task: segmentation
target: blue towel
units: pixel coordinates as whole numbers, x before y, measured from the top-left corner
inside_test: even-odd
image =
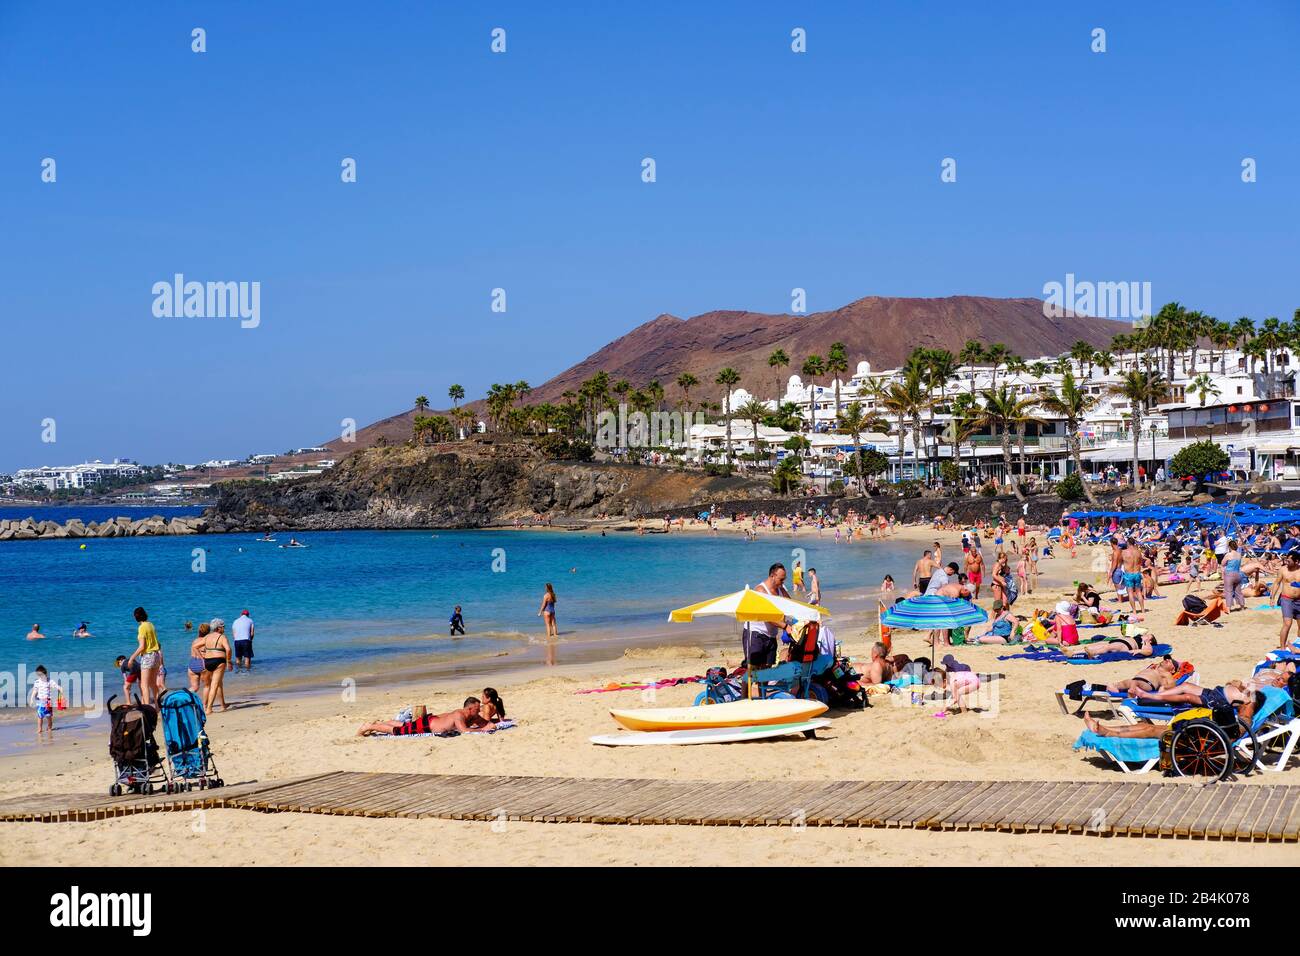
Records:
[[[1077,664],[1094,664],[1127,661],[1142,661],[1172,653],[1172,646],[1158,643],[1154,648],[1152,658],[1127,652],[1111,651],[1097,657],[1069,657],[1055,649],[1031,650],[1020,653],[999,656],[998,660],[1023,659],[1062,662]]]
[[[1159,738],[1136,738],[1102,737],[1091,731],[1085,729],[1073,745],[1074,750],[1085,749],[1107,752],[1126,763],[1143,763],[1159,756]]]

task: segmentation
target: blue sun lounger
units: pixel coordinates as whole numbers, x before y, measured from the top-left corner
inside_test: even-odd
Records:
[[[1253,715],[1251,726],[1257,745],[1253,754],[1245,736],[1234,743],[1235,747],[1246,747],[1245,755],[1253,757],[1252,766],[1276,772],[1283,770],[1300,741],[1300,721],[1294,718],[1293,703],[1288,693],[1278,688],[1264,688],[1265,704]],[[1146,773],[1160,761],[1160,738],[1138,738],[1104,737],[1085,729],[1075,741],[1073,750],[1090,750],[1104,755],[1126,774]],[[1282,750],[1275,760],[1271,754],[1273,748],[1265,745],[1276,739],[1283,740]],[[1185,705],[1165,708],[1164,720],[1190,708]]]

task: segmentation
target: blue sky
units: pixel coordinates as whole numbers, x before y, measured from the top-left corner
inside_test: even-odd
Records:
[[[806,288],[811,312],[872,294],[1032,296],[1070,271],[1082,279],[1151,281],[1156,303],[1174,299],[1222,318],[1289,316],[1300,303],[1300,124],[1296,124],[1300,4],[788,3],[686,4],[215,3],[0,3],[0,297],[4,358],[0,389],[0,469],[128,455],[146,462],[239,456],[331,439],[346,416],[363,424],[405,408],[419,392],[441,405],[453,381],[478,398],[493,381],[542,381],[661,311],[686,316],[719,307],[787,312],[792,287]],[[261,282],[261,326],[250,330],[229,319],[155,318],[151,286],[180,272],[192,280]],[[339,182],[342,158],[357,159],[358,183]],[[1257,159],[1259,182],[1241,183],[1242,157]],[[957,183],[940,183],[942,158],[957,159]],[[506,288],[508,312],[489,311],[492,288]],[[808,53],[791,53],[792,28],[806,28]],[[507,30],[507,53],[489,51],[492,28]],[[1090,52],[1092,28],[1106,29],[1107,53]],[[56,419],[58,443],[41,443],[42,419]],[[192,28],[207,30],[207,53],[190,51]],[[40,182],[43,158],[57,160],[57,183]],[[655,158],[658,182],[641,182],[641,159]]]

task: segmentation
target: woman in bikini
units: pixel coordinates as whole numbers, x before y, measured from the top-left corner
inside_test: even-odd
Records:
[[[206,695],[206,690],[208,683],[208,673],[206,669],[203,654],[210,628],[209,624],[205,622],[199,625],[198,634],[191,644],[191,654],[188,667],[189,689],[203,699]]]
[[[218,617],[210,622],[211,629],[200,648],[207,677],[208,687],[204,703],[205,712],[211,713],[219,695],[222,711],[229,709],[224,697],[223,677],[231,662],[231,648],[224,632],[224,621]]]
[[[1138,637],[1114,636],[1105,641],[1099,641],[1083,646],[1067,648],[1061,647],[1061,653],[1069,657],[1080,657],[1095,658],[1108,653],[1118,652],[1148,657],[1152,656],[1155,644],[1154,637],[1149,633]]]

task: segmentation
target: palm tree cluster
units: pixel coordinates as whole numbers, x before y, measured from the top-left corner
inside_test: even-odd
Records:
[[[1273,372],[1284,364],[1287,351],[1300,352],[1300,308],[1289,323],[1271,317],[1258,324],[1243,316],[1231,324],[1172,302],[1100,350],[1082,339],[1057,359],[1027,362],[1002,343],[966,342],[956,354],[943,348],[915,348],[896,375],[866,377],[846,407],[841,390],[851,371],[845,343],[833,342],[825,352],[794,360],[785,348],[775,348],[766,359],[776,381],[771,403],[752,398],[732,408],[732,396],[743,377],[734,367],[722,367],[708,383],[688,371],[676,375],[671,403],[661,382],[651,381],[639,386],[601,370],[562,394],[560,402],[528,404],[529,383],[493,384],[482,403],[489,423],[498,432],[529,436],[555,430],[572,438],[595,435],[601,414],[622,405],[632,412],[653,413],[668,406],[680,412],[709,414],[725,426],[724,453],[728,468],[734,462],[732,421],[748,421],[754,446],[753,460],[771,464],[771,451],[760,436],[760,426],[800,433],[805,415],[812,432],[819,428],[818,388],[828,378],[834,393],[834,412],[822,425],[852,438],[857,473],[861,473],[863,434],[896,428],[900,466],[911,434],[913,474],[935,474],[935,463],[946,458],[961,467],[961,449],[977,434],[986,433],[1001,446],[1004,470],[1016,496],[1025,497],[1012,458],[1018,444],[1020,477],[1025,473],[1028,434],[1048,416],[1064,421],[1066,446],[1075,468],[1082,472],[1080,428],[1102,399],[1097,388],[1087,389],[1085,380],[1120,369],[1121,378],[1104,392],[1127,403],[1134,441],[1133,468],[1136,475],[1141,424],[1156,406],[1169,400],[1179,364],[1192,379],[1184,392],[1204,404],[1222,394],[1198,358],[1204,353],[1226,373],[1227,351],[1243,351],[1251,371]],[[425,414],[431,405],[425,395],[415,399],[414,440],[438,440],[468,431],[475,414],[461,405],[466,390],[455,384],[447,391],[453,406],[447,416]],[[809,390],[808,408],[786,400],[782,378],[793,365]],[[1050,373],[1060,377],[1049,391],[1014,380],[1022,372],[1041,380]],[[808,440],[799,435],[783,444],[795,460],[810,450]],[[792,464],[786,464],[782,484],[790,485]],[[700,394],[716,386],[716,401]],[[977,369],[985,371],[983,387],[977,383]],[[944,428],[935,427],[939,415],[948,418]]]

